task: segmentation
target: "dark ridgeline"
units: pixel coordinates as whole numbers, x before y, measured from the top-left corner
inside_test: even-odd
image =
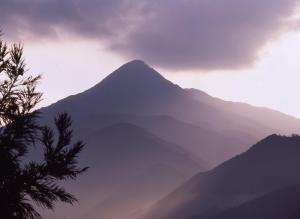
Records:
[[[300,176],[298,171],[300,163],[300,136],[288,137],[273,135],[259,142],[246,152],[224,163],[212,170],[195,176],[155,205],[152,208],[143,219],[180,219],[184,218],[191,219],[218,219],[262,218],[266,219],[281,218],[298,218],[300,213],[299,194],[299,185],[293,186],[300,182]],[[276,218],[271,216],[276,214]]]
[[[26,66],[23,59],[23,49],[21,45],[14,43],[9,50],[5,43],[0,39],[0,72],[1,76],[0,83],[0,192],[0,217],[7,219],[38,219],[42,218],[38,211],[40,206],[44,209],[54,209],[54,205],[60,201],[66,203],[72,204],[77,200],[74,195],[68,192],[59,182],[74,179],[88,169],[80,167],[77,162],[77,157],[85,145],[80,141],[72,143],[71,119],[66,113],[61,114],[55,119],[55,123],[57,134],[51,129],[36,122],[40,117],[40,113],[35,110],[37,104],[41,101],[42,94],[35,88],[40,79],[40,76],[27,75]],[[42,148],[41,160],[32,159],[30,151],[38,148]]]
[[[143,62],[137,60],[125,64],[92,88],[82,93],[68,97],[43,109],[43,115],[50,118],[58,112],[67,111],[72,115],[76,134],[86,141],[88,145],[81,159],[82,164],[93,167],[81,183],[70,188],[77,193],[81,201],[79,208],[72,209],[62,206],[56,215],[75,218],[96,218],[101,217],[107,219],[136,219],[150,206],[167,194],[197,172],[203,172],[232,157],[245,151],[253,144],[262,138],[273,133],[280,133],[284,134],[299,133],[300,129],[300,120],[269,109],[253,107],[247,104],[228,102],[212,97],[198,90],[183,89],[167,80]]]

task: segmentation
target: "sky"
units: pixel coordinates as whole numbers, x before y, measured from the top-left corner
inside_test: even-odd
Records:
[[[300,118],[300,64],[300,13],[299,0],[132,0],[0,0],[0,27],[3,31],[5,40],[12,42],[23,42],[27,65],[31,73],[42,73],[43,79],[40,88],[45,93],[43,105],[47,105],[67,96],[81,92],[97,83],[122,64],[133,59],[140,59],[154,67],[168,79],[183,87],[194,87],[226,100],[246,102],[258,106],[273,108]]]

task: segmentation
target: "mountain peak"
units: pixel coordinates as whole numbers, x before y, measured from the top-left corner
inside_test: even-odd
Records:
[[[146,66],[144,65],[148,66],[143,60],[135,59],[136,60],[132,60],[124,64],[123,66],[130,65],[141,65]]]
[[[99,83],[93,87],[78,95],[69,97],[66,101],[66,103],[78,106],[84,105],[86,110],[90,113],[91,111],[99,113],[101,112],[108,113],[120,113],[130,114],[134,112],[136,113],[139,111],[144,113],[149,111],[152,115],[154,109],[160,107],[168,100],[172,100],[183,96],[185,91],[177,85],[174,84],[166,79],[155,70],[149,66],[144,62],[140,60],[133,60],[123,65],[109,75]]]
[[[147,74],[148,76],[150,75],[154,76],[159,77],[162,79],[164,79],[160,74],[143,61],[141,60],[132,60],[125,64],[120,67],[107,77],[108,78],[110,78],[116,75],[117,75],[119,78],[121,74],[124,75],[126,75],[126,77],[132,76],[133,77],[145,77]]]
[[[164,91],[174,87],[179,88],[171,82],[166,79],[154,69],[141,60],[133,60],[123,65],[109,75],[101,82],[91,89],[95,91],[101,88],[101,89],[110,90],[114,89],[115,92],[119,91],[123,93],[123,92],[127,92],[131,91],[134,93],[151,91],[153,92],[156,90]]]

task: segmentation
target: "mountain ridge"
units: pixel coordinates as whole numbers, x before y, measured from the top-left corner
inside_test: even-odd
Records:
[[[247,202],[262,195],[300,182],[300,178],[297,168],[300,164],[300,136],[291,136],[291,137],[276,135],[271,135],[257,143],[244,153],[233,158],[227,161],[210,171],[197,174],[185,183],[153,206],[143,219],[148,219],[152,218],[161,219],[174,219],[189,218],[195,215],[203,215],[199,218],[206,219],[205,215],[213,215],[219,212],[227,209]],[[174,203],[172,200],[178,200]]]
[[[94,206],[104,198],[109,200],[109,191],[114,191],[119,187],[119,183],[136,183],[134,177],[137,173],[149,168],[157,162],[170,166],[186,174],[186,180],[197,172],[203,172],[245,151],[256,142],[267,135],[274,133],[282,134],[296,130],[296,134],[300,132],[300,121],[291,117],[284,125],[279,122],[287,118],[279,113],[273,116],[281,117],[271,124],[266,119],[271,111],[262,111],[255,107],[243,105],[242,110],[246,112],[239,112],[240,106],[207,96],[193,94],[167,80],[151,67],[140,61],[133,61],[122,66],[93,87],[79,94],[70,96],[41,110],[49,121],[59,112],[67,111],[71,115],[74,122],[75,135],[84,140],[88,144],[83,159],[89,166],[93,166],[96,170],[91,170],[81,186],[79,185],[73,189],[80,191],[84,188],[92,189],[85,192],[94,198],[94,202],[87,202]],[[193,156],[186,156],[186,154],[197,155],[197,166]],[[140,199],[146,200],[150,197],[148,193]],[[174,184],[184,181],[181,176]],[[114,198],[123,199],[122,194]],[[81,193],[79,200],[86,195]],[[157,179],[159,182],[161,186],[165,183]],[[178,148],[185,153],[178,153]],[[263,119],[257,119],[257,114]],[[100,197],[93,197],[98,193]],[[154,172],[153,177],[158,176]],[[148,134],[144,135],[145,130]]]

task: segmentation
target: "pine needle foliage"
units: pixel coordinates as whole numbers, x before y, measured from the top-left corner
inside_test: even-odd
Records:
[[[80,141],[74,142],[72,140],[71,117],[66,113],[59,114],[54,120],[56,131],[46,126],[42,126],[37,122],[42,120],[41,115],[36,109],[37,105],[42,99],[42,93],[37,90],[37,83],[41,80],[41,75],[33,76],[28,74],[23,56],[23,48],[21,44],[13,44],[10,48],[4,41],[0,39],[0,214],[1,218],[10,219],[42,219],[36,208],[39,207],[49,209],[54,209],[55,203],[59,201],[72,204],[77,200],[74,196],[66,191],[60,184],[61,181],[74,180],[88,169],[87,167],[81,168],[78,163],[78,156],[84,147],[84,143]],[[30,151],[35,149],[42,146],[42,161],[30,160]]]

